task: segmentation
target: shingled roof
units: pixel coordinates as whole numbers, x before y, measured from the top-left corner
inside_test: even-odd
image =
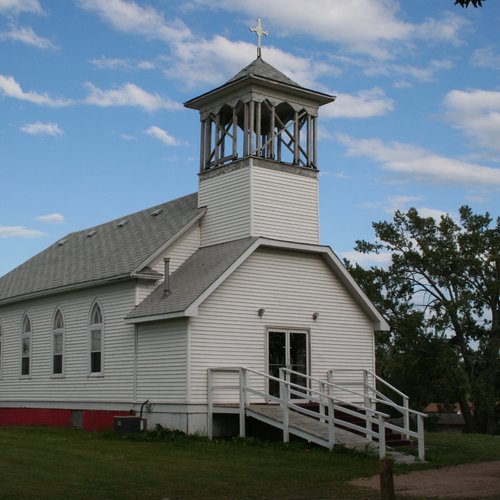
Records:
[[[139,323],[162,320],[185,316],[194,316],[198,314],[198,307],[258,248],[263,247],[302,252],[320,256],[368,316],[376,330],[388,330],[389,326],[348,272],[340,260],[329,247],[325,246],[276,240],[260,237],[250,237],[200,248],[174,272],[170,276],[169,290],[166,294],[164,283],[159,286],[126,316],[126,323]]]
[[[262,59],[261,58],[257,58],[224,84],[224,85],[249,76],[256,76],[298,87],[302,87],[300,85],[292,80],[284,74]]]
[[[205,210],[197,207],[197,192],[135,213],[124,216],[104,224],[69,234],[40,253],[0,278],[0,303],[20,300],[44,293],[56,292],[71,287],[129,277],[144,262],[191,222],[201,216]],[[147,268],[144,275],[148,274]]]
[[[238,259],[258,238],[254,237],[249,237],[201,248],[185,261],[170,277],[169,292],[165,294],[164,282],[159,286],[127,315],[126,320],[148,317],[163,317],[184,311]]]

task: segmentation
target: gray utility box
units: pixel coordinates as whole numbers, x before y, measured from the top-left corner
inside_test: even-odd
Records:
[[[137,433],[146,430],[146,419],[138,416],[114,416],[114,430],[115,434],[120,436],[131,433]]]

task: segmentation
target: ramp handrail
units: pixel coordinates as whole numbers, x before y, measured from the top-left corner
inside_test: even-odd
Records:
[[[425,460],[424,424],[422,420],[428,416],[424,413],[409,408],[409,396],[396,388],[381,377],[370,370],[366,369],[336,369],[327,371],[327,377],[328,383],[331,387],[363,397],[365,406],[375,408],[377,404],[389,406],[402,414],[403,420],[403,427],[387,422],[386,427],[399,433],[405,435],[408,440],[411,437],[417,439],[418,449],[418,455],[421,460]],[[337,374],[347,372],[353,373],[358,372],[362,374],[362,383],[355,381],[343,382],[342,385],[333,383],[334,374]],[[400,396],[403,401],[401,405],[392,400],[376,388],[377,381]],[[417,418],[417,431],[415,432],[410,430],[410,414]],[[348,385],[361,385],[363,388],[363,393],[358,392],[347,388]],[[368,381],[370,377],[376,382],[371,386]]]
[[[245,437],[245,418],[250,405],[250,399],[256,397],[261,401],[280,404],[283,414],[282,430],[284,442],[288,442],[291,429],[290,422],[290,410],[317,419],[328,426],[328,446],[331,451],[336,442],[335,431],[338,426],[364,435],[369,440],[378,440],[380,458],[384,458],[386,454],[385,430],[389,429],[417,439],[419,459],[424,460],[425,456],[423,420],[425,414],[411,409],[405,404],[399,405],[368,384],[368,376],[373,375],[376,380],[381,379],[368,370],[330,370],[327,375],[328,381],[323,380],[285,368],[280,368],[279,378],[247,367],[216,367],[208,369],[208,409],[208,437],[212,439],[213,429],[214,393],[221,390],[230,390],[239,393],[239,409],[234,408],[239,414],[240,436]],[[344,385],[360,385],[358,381],[341,385],[333,383],[333,373],[338,371],[363,372],[363,393],[349,388]],[[377,409],[377,404],[390,406],[408,417],[404,419],[405,425],[401,427],[388,421],[389,415]],[[218,373],[232,373],[239,378],[233,383],[216,383],[213,376]],[[279,383],[279,396],[270,394],[266,388],[270,380]],[[299,405],[298,401],[305,400],[319,405],[319,413]],[[362,398],[363,404],[338,397],[338,393],[342,392]],[[339,417],[339,413],[356,417],[365,423],[360,425]],[[417,418],[417,431],[412,431],[409,427],[409,417],[410,413]],[[292,375],[297,376],[307,381],[305,386],[289,381]],[[257,386],[250,382],[250,377],[263,379]],[[395,390],[399,394],[405,396],[402,392]],[[317,383],[317,390],[312,386]]]
[[[218,384],[214,383],[214,373],[232,373],[239,374],[240,368],[238,367],[214,367],[212,368],[208,368],[207,373],[207,437],[211,440],[213,436],[213,418],[214,396],[214,392],[217,390],[234,390],[238,391],[240,387],[238,378],[238,383],[234,385]]]
[[[336,399],[330,394],[288,381],[289,375],[294,374],[310,380],[310,376],[284,368],[280,368],[280,378],[245,367],[241,367],[240,372],[241,407],[240,416],[240,435],[245,436],[245,423],[244,418],[245,410],[248,406],[248,397],[250,393],[280,403],[283,413],[283,441],[288,443],[290,431],[290,410],[315,418],[319,418],[328,425],[328,446],[331,451],[336,443],[335,434],[336,426],[341,426],[362,433],[369,439],[376,439],[379,444],[379,457],[383,459],[386,455],[385,437],[386,419],[390,416],[374,409]],[[274,380],[280,384],[280,397],[273,396],[249,385],[249,374],[257,375],[267,380]],[[328,414],[319,416],[317,412],[312,411],[293,402],[292,395],[303,397],[306,390],[309,401],[325,404],[328,408]],[[378,426],[378,431],[373,430],[372,425],[364,427],[335,416],[336,411],[349,414]],[[349,404],[350,408],[345,408],[342,404]]]

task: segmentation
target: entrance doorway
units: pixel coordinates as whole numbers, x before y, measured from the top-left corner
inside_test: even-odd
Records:
[[[279,378],[279,368],[286,368],[307,375],[309,372],[309,351],[308,332],[301,330],[285,330],[273,329],[268,331],[268,369],[271,376]],[[289,381],[307,388],[307,379],[299,375],[290,374]],[[269,391],[271,395],[279,396],[279,382],[270,379],[269,384]],[[299,395],[293,395],[292,399],[300,399]]]

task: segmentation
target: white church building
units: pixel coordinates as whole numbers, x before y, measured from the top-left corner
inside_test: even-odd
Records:
[[[0,279],[0,425],[46,425],[77,426],[92,430],[111,428],[114,416],[140,410],[143,402],[148,428],[158,424],[190,433],[208,434],[229,432],[224,426],[241,411],[242,405],[253,401],[269,407],[277,405],[284,372],[294,400],[310,400],[308,390],[325,393],[323,382],[330,371],[355,370],[366,373],[375,372],[374,332],[389,329],[385,320],[370,302],[329,246],[320,245],[318,189],[317,124],[319,107],[334,100],[332,96],[300,86],[259,57],[222,86],[184,103],[189,108],[198,110],[201,118],[199,192],[68,235]],[[256,383],[250,396],[240,384],[243,370]]]

